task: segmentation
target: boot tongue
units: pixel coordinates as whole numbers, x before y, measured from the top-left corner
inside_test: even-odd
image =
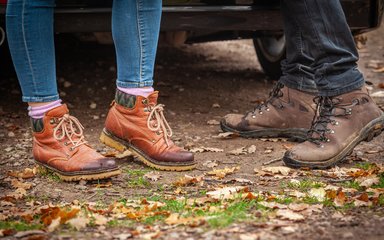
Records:
[[[153,106],[157,105],[158,96],[159,92],[157,91],[155,91],[152,93],[147,97],[149,104],[153,105]]]
[[[62,104],[61,106],[54,108],[47,112],[45,115],[49,117],[61,117],[66,114],[70,112],[69,111],[66,104]]]

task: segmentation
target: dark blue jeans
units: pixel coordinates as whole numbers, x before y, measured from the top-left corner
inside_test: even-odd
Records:
[[[364,77],[357,68],[358,54],[353,37],[347,24],[345,16],[339,0],[282,0],[282,9],[285,26],[285,31],[287,47],[287,58],[282,64],[283,75],[280,80],[284,84],[288,87],[308,92],[312,92],[322,96],[334,96],[342,94],[361,87],[364,83]]]

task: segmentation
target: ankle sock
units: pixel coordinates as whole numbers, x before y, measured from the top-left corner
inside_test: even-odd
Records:
[[[133,88],[127,88],[117,87],[120,91],[130,95],[141,96],[145,97],[145,98],[149,96],[150,94],[154,92],[154,89],[151,87]]]
[[[28,115],[33,119],[40,119],[44,117],[45,113],[54,108],[61,106],[61,104],[62,100],[56,100],[56,101],[49,103],[45,105],[34,107],[29,106],[28,109]]]

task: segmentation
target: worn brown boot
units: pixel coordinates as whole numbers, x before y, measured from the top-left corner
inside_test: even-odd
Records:
[[[223,131],[237,133],[241,136],[249,138],[272,137],[282,137],[293,138],[297,140],[305,140],[313,118],[315,114],[315,105],[313,101],[314,96],[310,94],[297,90],[289,88],[280,83],[278,83],[271,92],[269,98],[266,102],[256,106],[254,110],[246,113],[245,115],[237,114],[227,114],[221,122],[221,127]]]
[[[63,180],[68,181],[91,180],[108,178],[119,174],[120,170],[113,159],[105,158],[88,145],[83,136],[83,127],[75,117],[69,115],[67,106],[64,104],[47,112],[43,119],[32,119],[33,137],[33,156],[38,164],[51,170]]]
[[[312,125],[309,135],[308,141],[300,144],[285,153],[284,160],[287,166],[296,167],[325,168],[332,166],[341,161],[353,151],[354,147],[363,141],[370,141],[384,130],[384,114],[374,102],[369,95],[366,89],[364,88],[334,97],[318,97],[318,115]]]
[[[196,167],[193,154],[178,147],[174,144],[170,138],[172,135],[172,131],[163,114],[164,106],[157,104],[158,92],[154,92],[146,98],[139,96],[130,95],[117,90],[115,100],[112,105],[107,117],[104,129],[100,138],[101,142],[120,151],[128,150],[138,157],[138,159],[148,166],[161,170],[180,171],[190,170]]]

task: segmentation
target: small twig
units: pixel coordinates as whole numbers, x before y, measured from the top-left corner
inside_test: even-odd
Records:
[[[282,158],[275,158],[277,159],[273,159],[269,161],[262,164],[263,166],[272,164],[277,162],[282,161]]]
[[[348,178],[344,179],[333,179],[329,180],[329,182],[334,183],[338,183],[342,182],[351,181],[354,179],[352,178]]]
[[[86,199],[89,200],[90,200],[98,194],[97,192],[93,194]]]

